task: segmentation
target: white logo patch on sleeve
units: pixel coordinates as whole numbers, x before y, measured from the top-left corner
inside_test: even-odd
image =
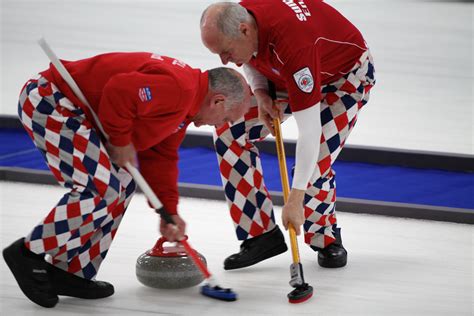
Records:
[[[314,86],[314,82],[310,69],[306,67],[302,69],[293,74],[294,79],[296,83],[300,90],[306,93],[311,93],[313,90]]]

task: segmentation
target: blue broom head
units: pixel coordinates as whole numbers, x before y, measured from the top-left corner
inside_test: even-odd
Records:
[[[225,289],[218,286],[211,286],[207,284],[201,287],[201,294],[213,298],[225,301],[236,301],[237,299],[237,294],[230,289],[229,288]]]

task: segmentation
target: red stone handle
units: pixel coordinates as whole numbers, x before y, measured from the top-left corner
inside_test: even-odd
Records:
[[[163,246],[164,243],[168,241],[166,237],[162,236],[157,241],[152,249],[147,252],[151,256],[172,257],[180,256],[184,256],[186,255],[186,251],[169,252],[165,252]],[[188,239],[188,235],[184,235],[184,240]]]

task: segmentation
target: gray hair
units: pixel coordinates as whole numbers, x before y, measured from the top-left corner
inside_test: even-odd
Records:
[[[251,19],[251,17],[247,10],[244,7],[237,3],[231,2],[221,2],[210,5],[206,8],[202,14],[200,24],[201,28],[204,23],[206,14],[211,7],[215,6],[219,8],[219,12],[216,16],[216,25],[218,30],[225,36],[232,38],[236,38],[240,35],[239,31],[239,27],[240,23],[249,22]]]
[[[226,110],[230,110],[243,103],[245,95],[244,94],[244,86],[242,81],[237,72],[229,68],[223,67],[219,67],[208,70],[209,86],[212,91],[217,93],[221,93],[226,96],[226,100],[224,106]]]

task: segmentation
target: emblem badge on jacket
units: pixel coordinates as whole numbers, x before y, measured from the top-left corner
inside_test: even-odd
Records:
[[[140,89],[139,87],[138,93],[139,97],[142,102],[147,102],[151,100],[152,98],[151,89],[148,87],[141,87]]]
[[[302,91],[306,93],[311,93],[313,90],[314,86],[314,82],[310,69],[306,67],[302,69],[293,74],[294,79],[297,84],[298,88]]]

